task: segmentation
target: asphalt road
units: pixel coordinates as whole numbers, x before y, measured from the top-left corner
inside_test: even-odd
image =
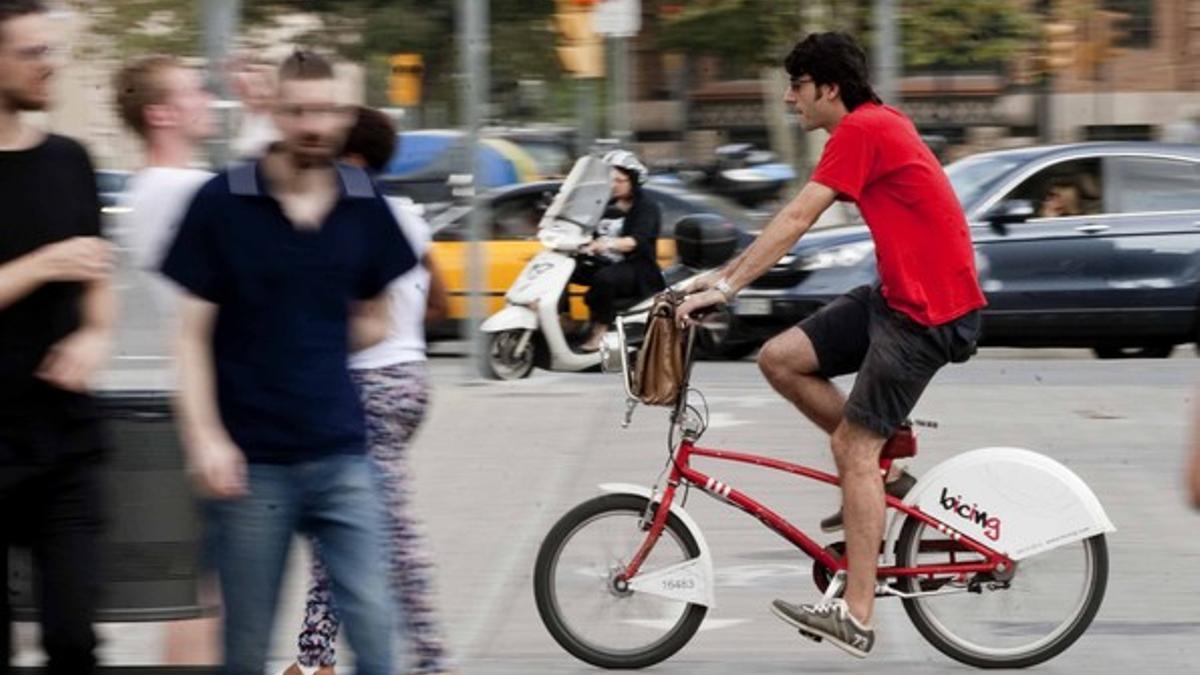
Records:
[[[1097,361],[1080,351],[985,350],[975,361],[943,371],[922,400],[914,416],[938,420],[940,428],[924,432],[912,470],[917,474],[959,451],[982,446],[1009,445],[1036,449],[1069,466],[1094,489],[1119,530],[1109,537],[1111,571],[1107,597],[1092,628],[1072,649],[1036,670],[1047,673],[1192,673],[1200,629],[1200,514],[1185,507],[1181,472],[1200,365],[1188,348],[1169,360]],[[664,464],[666,410],[640,408],[630,429],[619,428],[624,396],[615,376],[537,373],[517,383],[483,383],[466,376],[470,369],[462,358],[435,359],[436,393],[431,415],[413,450],[417,508],[435,555],[443,624],[462,673],[485,675],[570,674],[596,672],[557,647],[537,618],[531,588],[533,561],[540,541],[558,517],[575,504],[599,493],[597,484],[610,481],[651,484]],[[806,558],[742,513],[695,492],[687,505],[714,550],[718,604],[690,645],[651,672],[697,674],[827,672],[948,673],[968,670],[927,646],[895,601],[883,601],[877,617],[879,640],[868,661],[853,660],[835,648],[804,641],[767,611],[772,598],[816,599]],[[698,364],[694,382],[707,396],[712,418],[704,444],[764,452],[832,471],[824,437],[766,388],[752,362]],[[713,471],[816,533],[816,522],[837,507],[837,493],[829,488],[749,468]],[[105,625],[105,660],[111,663],[153,663],[161,654],[161,625]],[[303,574],[292,573],[272,649],[280,667],[286,664],[299,620]],[[162,377],[150,364],[136,360],[113,382],[142,384]],[[23,664],[36,661],[31,628],[22,630]],[[304,569],[298,553],[292,572]]]

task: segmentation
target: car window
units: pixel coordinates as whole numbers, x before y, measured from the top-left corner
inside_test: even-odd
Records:
[[[468,239],[469,222],[468,217],[472,209],[468,206],[453,205],[429,217],[428,220],[434,241],[463,241]]]
[[[1125,157],[1113,159],[1115,176],[1116,194],[1114,210],[1119,213],[1137,213],[1194,210],[1200,210],[1200,164],[1188,161],[1159,158],[1142,158]]]
[[[646,193],[659,205],[662,215],[662,225],[660,236],[671,237],[678,220],[686,216],[699,213],[714,214],[722,216],[741,229],[751,229],[764,224],[761,217],[746,211],[732,203],[713,196],[700,193],[687,193],[687,198],[675,193],[646,188]]]
[[[1007,157],[983,156],[981,157],[967,157],[946,167],[945,171],[962,206],[968,209],[972,208],[976,201],[991,189],[1021,163],[1018,157]]]
[[[1026,200],[1034,203],[1036,216],[1041,218],[1073,217],[1099,214],[1106,211],[1103,190],[1102,162],[1098,157],[1061,162],[1045,167],[1024,181],[1005,196],[1004,200]]]
[[[661,213],[661,223],[660,236],[667,237],[673,236],[674,227],[678,220],[690,214],[700,212],[698,208],[681,199],[669,194],[647,191],[647,195],[658,205]]]
[[[515,195],[510,198],[498,201],[494,204],[492,214],[493,238],[497,240],[526,240],[535,238],[539,222],[548,204],[541,193],[535,191]]]

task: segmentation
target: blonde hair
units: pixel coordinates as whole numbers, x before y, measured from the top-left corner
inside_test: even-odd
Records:
[[[144,110],[145,106],[163,103],[169,94],[169,89],[162,74],[172,69],[183,68],[183,64],[178,58],[167,55],[150,55],[138,59],[124,66],[118,73],[115,79],[116,103],[122,121],[139,135],[144,137],[148,131]]]

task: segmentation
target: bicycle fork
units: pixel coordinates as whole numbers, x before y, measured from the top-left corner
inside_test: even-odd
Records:
[[[643,494],[649,501],[638,525],[647,534],[631,560],[621,568],[613,570],[612,586],[622,592],[638,592],[671,600],[711,607],[715,606],[712,558],[706,542],[698,527],[684,511],[677,509],[673,512],[682,525],[692,536],[700,550],[699,554],[681,562],[652,569],[643,569],[647,560],[662,536],[672,512],[672,506],[679,481],[672,479],[660,497],[651,490]]]

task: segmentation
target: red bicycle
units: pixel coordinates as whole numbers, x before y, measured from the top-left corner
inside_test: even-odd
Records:
[[[1095,495],[1072,471],[1043,455],[1017,448],[986,448],[960,454],[927,471],[903,500],[886,496],[891,521],[881,545],[877,595],[900,599],[910,619],[924,638],[949,657],[980,668],[1029,667],[1058,655],[1078,639],[1090,624],[1103,601],[1109,569],[1105,534],[1115,530]],[[707,412],[689,402],[697,392],[689,388],[694,332],[686,334],[684,392],[671,410],[669,454],[664,488],[621,484],[602,484],[603,495],[581,503],[562,516],[545,537],[535,563],[534,588],[539,615],[555,640],[573,656],[601,668],[643,668],[669,658],[690,640],[715,602],[712,554],[699,527],[677,500],[680,488],[693,488],[746,512],[813,559],[813,580],[829,602],[842,592],[847,567],[841,542],[824,547],[776,512],[732,486],[691,466],[694,458],[748,464],[836,486],[838,477],[815,469],[759,455],[696,445],[705,431]],[[629,366],[637,347],[628,343],[620,318],[614,344],[608,346],[605,362],[619,362],[630,400],[626,424],[634,408]],[[890,443],[880,465],[885,471],[895,458],[917,454],[914,436],[909,443]]]

